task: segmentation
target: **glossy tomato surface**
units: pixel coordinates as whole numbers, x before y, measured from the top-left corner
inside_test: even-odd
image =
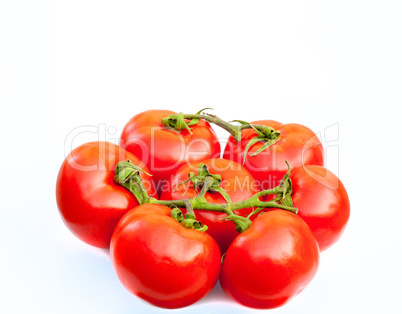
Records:
[[[255,308],[268,309],[282,306],[303,290],[312,279],[317,271],[319,263],[319,247],[310,229],[302,219],[293,213],[282,210],[274,210],[258,215],[249,229],[239,235],[230,246],[224,259],[220,279],[220,283],[224,291],[233,299],[244,305]]]
[[[220,156],[220,146],[215,133],[211,127],[207,122],[200,120],[197,125],[190,126],[192,134],[187,130],[178,131],[171,128],[167,128],[162,125],[162,119],[176,112],[167,110],[149,110],[136,115],[125,125],[121,135],[120,146],[133,154],[143,161],[148,167],[152,173],[155,184],[158,191],[161,189],[166,180],[183,165],[187,163]]]
[[[322,251],[333,245],[341,236],[344,231],[350,215],[350,204],[347,192],[344,186],[337,176],[327,169],[320,166],[306,166],[292,170],[291,177],[293,190],[292,199],[295,207],[298,208],[298,215],[309,225],[315,236]]]
[[[141,167],[148,171],[145,165],[136,157],[114,144],[106,142],[91,142],[80,146],[75,149],[67,156],[62,165],[59,172],[56,185],[56,198],[60,214],[67,227],[80,239],[90,245],[102,248],[108,248],[113,230],[120,218],[129,210],[138,205],[136,198],[127,190],[114,182],[114,173],[116,164],[123,160],[130,160],[133,164]],[[156,195],[152,180],[144,171],[141,176],[149,195]]]
[[[132,293],[154,305],[167,308],[178,308],[190,305],[204,297],[214,286],[218,279],[221,267],[219,246],[207,233],[191,229],[187,229],[170,216],[171,209],[163,205],[146,204],[137,207],[127,213],[118,224],[113,234],[110,252],[113,266],[120,281]]]
[[[324,153],[322,145],[317,136],[308,128],[302,125],[293,123],[289,124],[284,124],[271,120],[262,120],[251,122],[254,124],[270,126],[275,130],[280,131],[281,135],[280,140],[257,155],[250,156],[255,152],[266,142],[258,142],[250,147],[246,155],[244,166],[260,184],[262,189],[267,189],[272,188],[279,184],[281,179],[287,170],[286,159],[292,168],[304,165],[323,165],[324,159]],[[243,129],[241,139],[238,143],[232,136],[230,136],[224,152],[223,157],[237,162],[243,164],[244,152],[249,141],[258,134],[252,129]]]
[[[202,161],[208,168],[211,174],[220,175],[222,180],[220,185],[227,193],[233,202],[238,202],[246,199],[259,192],[258,184],[246,169],[238,163],[224,159],[214,158]],[[226,252],[229,246],[238,234],[232,221],[223,220],[227,215],[223,213],[195,209],[196,219],[208,227],[207,232],[216,240],[220,247],[222,253]],[[181,185],[180,184],[188,179],[188,174],[192,172],[196,173],[201,162],[193,162],[193,163],[182,166],[173,176],[163,190],[160,198],[163,200],[177,200],[191,198],[197,196],[200,186],[197,193],[191,181]],[[217,204],[228,203],[219,192],[211,191],[206,193],[205,197],[208,202]],[[242,216],[246,216],[253,211],[250,207],[235,211],[235,213]]]

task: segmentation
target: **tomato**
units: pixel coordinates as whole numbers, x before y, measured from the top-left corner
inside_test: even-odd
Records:
[[[324,159],[324,153],[322,145],[317,136],[308,128],[299,124],[284,124],[271,120],[252,121],[252,124],[264,125],[269,126],[281,133],[279,141],[264,150],[255,156],[250,156],[265,144],[262,142],[258,142],[251,146],[246,155],[244,166],[260,184],[262,189],[268,189],[273,188],[278,185],[282,177],[287,171],[286,159],[292,168],[304,165],[323,165]],[[223,158],[229,159],[243,164],[245,151],[248,143],[252,138],[256,137],[257,133],[252,129],[244,129],[241,134],[241,140],[237,143],[233,136],[230,136],[224,151]]]
[[[120,146],[133,154],[143,161],[148,167],[152,173],[157,190],[160,191],[165,181],[182,166],[187,163],[220,156],[220,146],[215,133],[209,124],[201,119],[196,125],[191,126],[192,134],[186,129],[180,131],[170,128],[164,127],[161,119],[175,113],[168,110],[149,110],[136,115],[125,125],[121,135]]]
[[[321,251],[323,251],[335,243],[341,236],[347,224],[350,214],[350,205],[347,192],[341,181],[331,172],[325,168],[320,166],[306,166],[292,170],[291,176],[293,192],[292,195],[293,204],[298,210],[298,214],[309,226],[313,232],[318,242]]]
[[[233,203],[245,200],[260,191],[257,183],[247,170],[238,163],[224,159],[215,158],[202,161],[213,175],[221,175],[221,181],[220,186],[228,195]],[[208,227],[207,232],[216,240],[220,247],[222,253],[226,251],[231,243],[238,234],[232,221],[222,220],[228,216],[224,213],[193,209],[196,215],[196,219]],[[194,162],[189,164],[182,166],[172,177],[161,193],[160,200],[180,200],[194,197],[199,193],[194,190],[192,182],[188,182],[185,184],[180,184],[188,179],[189,172],[196,172],[201,162]],[[218,204],[227,203],[224,197],[218,191],[208,191],[205,196],[207,202]],[[243,208],[234,212],[241,216],[246,216],[252,212],[251,208]]]
[[[154,305],[167,308],[177,308],[189,305],[203,298],[214,286],[218,279],[221,267],[219,246],[207,233],[191,229],[187,229],[181,224],[170,216],[171,209],[163,205],[145,204],[137,207],[127,213],[117,225],[112,237],[110,252],[112,264],[119,279],[126,288],[132,293]]]
[[[148,171],[144,164],[133,155],[114,144],[106,142],[91,142],[80,146],[73,150],[65,159],[60,169],[57,180],[56,189],[57,204],[62,218],[69,229],[80,239],[90,245],[102,248],[108,248],[113,230],[120,218],[129,210],[138,205],[138,201],[131,192],[114,182],[115,167],[118,161],[129,160],[134,164]],[[141,177],[149,195],[154,195],[155,191],[152,180],[145,172],[141,172]]]
[[[312,279],[317,271],[319,263],[319,250],[318,245],[310,229],[302,219],[293,213],[282,210],[274,210],[269,212],[263,213],[256,218],[249,229],[239,235],[230,246],[224,259],[220,279],[220,283],[224,291],[233,299],[244,305],[255,308],[262,308],[266,309],[275,308],[283,305],[303,290]]]

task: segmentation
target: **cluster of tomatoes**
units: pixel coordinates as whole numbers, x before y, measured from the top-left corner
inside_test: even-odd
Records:
[[[241,304],[256,308],[275,308],[283,305],[303,290],[315,275],[319,262],[319,253],[334,244],[342,235],[349,217],[350,207],[346,190],[338,178],[323,166],[324,152],[320,141],[310,129],[298,124],[283,124],[270,120],[230,123],[208,114],[184,115],[165,110],[149,110],[134,116],[125,126],[118,146],[108,142],[92,142],[79,146],[68,155],[62,165],[58,176],[56,189],[57,203],[62,218],[69,229],[81,240],[93,246],[110,249],[112,263],[119,280],[132,293],[154,305],[167,308],[177,308],[187,306],[201,299],[219,282],[226,294]],[[221,158],[220,144],[210,123],[214,123],[231,133]]]

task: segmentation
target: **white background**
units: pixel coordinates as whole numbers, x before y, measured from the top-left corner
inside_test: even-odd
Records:
[[[334,247],[323,253],[318,274],[306,290],[287,305],[269,313],[349,313],[364,312],[401,313],[400,289],[402,277],[401,190],[401,124],[400,115],[402,78],[401,1],[84,1],[17,1],[0,0],[0,126],[1,130],[0,285],[0,313],[107,313],[168,312],[149,305],[129,294],[118,281],[112,269],[107,251],[93,248],[77,240],[62,223],[55,203],[55,182],[58,170],[71,145],[65,151],[65,140],[76,127],[87,126],[106,128],[106,134],[87,133],[75,136],[72,147],[87,141],[107,138],[116,139],[129,117],[153,107],[193,113],[204,107],[213,107],[216,114],[228,119],[256,120],[265,119],[301,123],[320,133],[328,154],[328,167],[339,175],[350,195],[351,216],[345,235]],[[205,312],[216,313],[254,311],[231,302],[218,286],[203,301],[177,312]],[[217,130],[221,139],[227,135]]]

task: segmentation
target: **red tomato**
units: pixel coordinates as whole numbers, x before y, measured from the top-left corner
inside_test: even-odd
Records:
[[[124,160],[130,160],[133,164],[141,167],[148,171],[144,164],[133,155],[114,144],[106,142],[92,142],[80,146],[72,151],[66,158],[61,167],[57,178],[56,191],[57,204],[62,218],[69,229],[79,238],[88,244],[102,248],[108,248],[113,230],[120,218],[129,210],[138,205],[138,201],[131,192],[114,182],[115,167],[118,162]],[[141,177],[147,190],[150,195],[155,194],[152,180],[146,173],[142,172]]]
[[[136,115],[126,124],[121,135],[120,146],[133,154],[143,161],[148,167],[152,173],[155,184],[158,191],[161,189],[166,180],[182,166],[187,163],[220,156],[220,146],[215,133],[209,124],[203,120],[199,120],[198,124],[191,126],[192,134],[187,130],[178,131],[174,129],[168,129],[162,125],[162,119],[174,113],[168,110],[149,110]]]
[[[227,193],[233,202],[238,202],[246,199],[259,192],[258,184],[244,167],[237,163],[226,159],[214,158],[202,161],[208,168],[211,174],[220,175],[222,180],[220,185]],[[208,227],[207,231],[218,243],[222,253],[226,251],[231,243],[239,233],[236,231],[234,223],[222,219],[228,216],[224,213],[209,211],[195,209],[196,219]],[[190,172],[197,174],[198,167],[201,162],[193,162],[193,163],[182,166],[174,175],[165,187],[161,194],[161,200],[178,200],[192,198],[198,194],[190,182],[180,185],[179,184],[187,180]],[[228,203],[219,192],[211,191],[206,193],[205,197],[208,202],[217,204]],[[236,210],[235,213],[241,216],[246,216],[252,212],[252,208],[245,208],[240,210]]]
[[[265,144],[262,142],[258,142],[249,148],[245,161],[244,166],[260,184],[262,189],[268,189],[273,188],[278,185],[281,179],[288,169],[285,161],[287,160],[292,168],[307,165],[323,165],[324,159],[324,153],[322,145],[317,136],[308,128],[299,124],[284,124],[271,120],[252,121],[252,124],[256,124],[270,126],[281,133],[281,139],[274,144],[257,155],[250,156]],[[244,152],[248,142],[258,134],[252,129],[244,129],[241,135],[241,139],[238,143],[232,136],[230,136],[224,152],[223,157],[237,162],[243,164]]]
[[[319,262],[319,250],[318,245],[310,229],[302,219],[293,213],[282,210],[274,210],[257,216],[249,229],[239,235],[229,247],[223,263],[220,279],[220,283],[224,291],[232,298],[242,304],[250,307],[267,309],[279,307],[283,305],[303,290],[312,279],[317,271]]]
[[[112,236],[110,253],[114,269],[119,279],[128,290],[139,297],[159,307],[176,308],[187,306],[203,298],[214,286],[218,279],[221,267],[219,246],[207,233],[191,229],[187,229],[170,216],[171,209],[165,206],[152,204],[145,204],[135,208],[127,213],[118,224]]]
[[[331,172],[325,168],[320,166],[306,166],[293,170],[290,177],[292,181],[292,185],[293,189],[292,198],[294,205],[298,210],[298,214],[309,226],[313,232],[318,242],[321,251],[323,251],[335,243],[341,236],[347,224],[350,214],[350,204],[346,190],[341,181]]]

